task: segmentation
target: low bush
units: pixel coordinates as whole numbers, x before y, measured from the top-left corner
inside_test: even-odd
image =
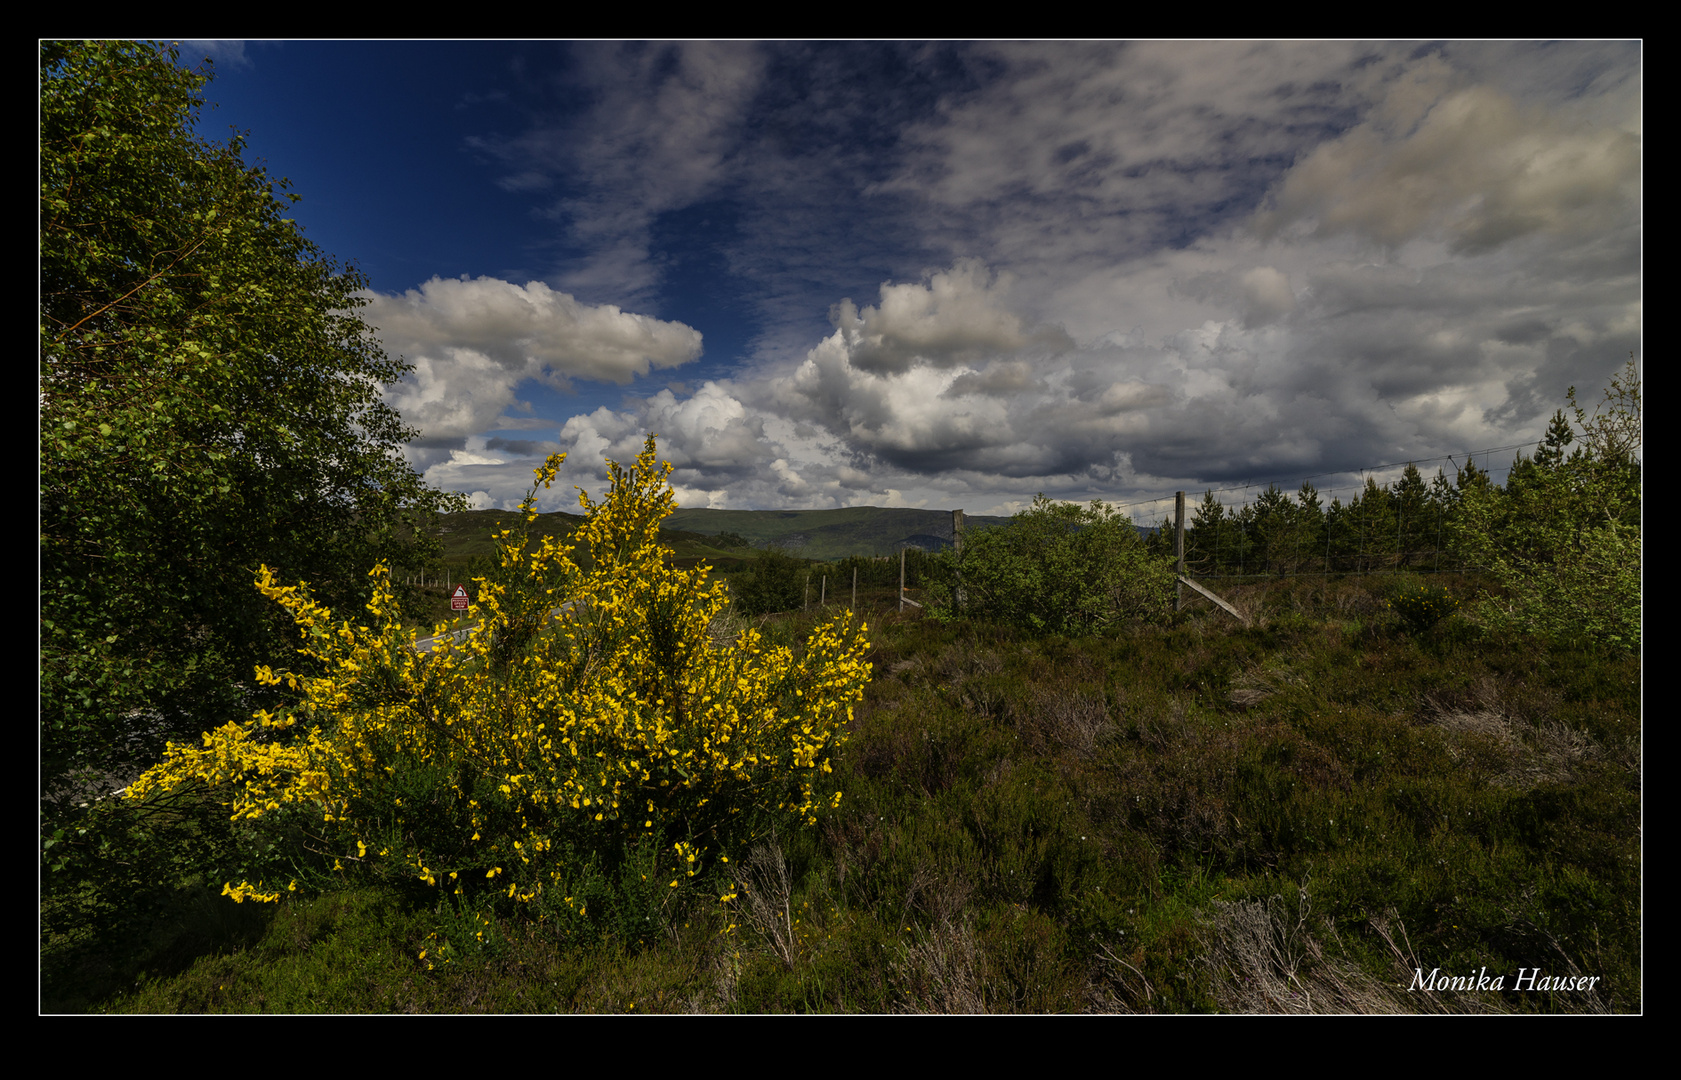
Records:
[[[1443,618],[1457,611],[1460,603],[1446,588],[1438,585],[1421,585],[1396,591],[1386,602],[1386,607],[1399,617],[1409,632],[1415,635],[1420,635],[1430,630]]]
[[[736,575],[731,582],[734,609],[739,615],[753,616],[795,610],[802,607],[808,574],[807,563],[775,547],[764,551],[754,562],[749,573]]]
[[[1089,506],[1053,502],[1040,494],[1030,509],[1017,515],[1009,526],[981,531],[968,538],[961,552],[951,552],[936,560],[935,600],[944,616],[964,615],[1008,623],[1036,633],[1090,634],[1118,622],[1130,620],[1161,621],[1171,613],[1173,573],[1160,558],[1151,556],[1133,524],[1112,508],[1094,500]]]

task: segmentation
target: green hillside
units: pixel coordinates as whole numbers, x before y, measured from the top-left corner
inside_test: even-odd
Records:
[[[947,511],[895,508],[856,507],[825,510],[767,511],[679,509],[667,521],[661,536],[680,559],[704,559],[724,568],[752,555],[751,548],[781,547],[806,558],[829,560],[855,555],[889,555],[906,546],[935,551],[951,543],[951,513]],[[502,529],[518,529],[522,516],[518,511],[487,509],[440,516],[438,527],[446,566],[494,554],[493,536]],[[568,536],[583,519],[581,515],[555,512],[540,514],[532,528],[537,535]],[[965,516],[965,528],[971,531],[1009,523],[1005,517]],[[746,549],[727,538],[731,535],[745,539],[751,547]]]
[[[823,510],[767,511],[680,509],[667,520],[670,528],[712,536],[729,533],[741,536],[757,547],[782,546],[805,557],[826,560],[855,555],[889,555],[906,545],[931,550],[948,545],[951,538],[951,511],[906,508],[855,507]],[[1009,523],[1007,517],[965,516],[965,529],[974,530]]]
[[[443,560],[446,566],[463,565],[476,558],[493,556],[495,552],[494,536],[504,529],[519,530],[524,515],[517,511],[486,509],[439,516],[438,532],[443,548]],[[718,544],[715,537],[675,528],[663,528],[661,532],[662,541],[673,549],[679,560],[704,558],[711,562],[724,565],[739,561],[746,552],[740,546],[734,549]],[[582,515],[560,512],[540,513],[532,526],[533,536],[568,537],[584,520]]]

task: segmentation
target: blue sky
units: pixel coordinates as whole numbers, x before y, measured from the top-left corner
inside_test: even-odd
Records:
[[[616,43],[444,42],[186,42],[182,62],[215,59],[201,134],[248,131],[248,156],[291,182],[307,237],[370,279],[366,319],[416,370],[387,394],[421,435],[408,453],[431,481],[486,506],[513,506],[546,453],[570,455],[543,509],[576,508],[568,483],[599,491],[606,457],[627,461],[657,431],[682,505],[751,510],[890,504],[1010,514],[1038,494],[1130,504],[1139,520],[1158,520],[1173,490],[1223,489],[1237,503],[1270,480],[1348,494],[1372,467],[1537,440],[1571,384],[1590,402],[1641,340],[1641,46],[1637,43]]]

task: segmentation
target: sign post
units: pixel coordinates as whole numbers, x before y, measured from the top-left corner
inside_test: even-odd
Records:
[[[469,598],[464,585],[456,585],[451,597],[451,610],[465,612],[469,607]]]

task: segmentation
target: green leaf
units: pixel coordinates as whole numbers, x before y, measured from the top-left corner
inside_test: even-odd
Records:
[[[349,611],[366,601],[368,569],[379,559],[412,566],[435,550],[422,529],[409,528],[450,503],[403,463],[400,450],[413,433],[380,394],[406,371],[353,314],[366,279],[335,264],[280,215],[285,205],[262,169],[245,164],[238,139],[219,145],[194,135],[207,74],[181,68],[170,48],[135,41],[43,42],[40,47],[40,383],[42,439],[40,449],[40,712],[45,828],[61,826],[66,811],[54,793],[70,767],[120,774],[148,765],[168,737],[186,738],[269,704],[280,691],[251,687],[253,666],[292,656],[296,640],[251,584],[257,564],[317,582],[322,601]]]

